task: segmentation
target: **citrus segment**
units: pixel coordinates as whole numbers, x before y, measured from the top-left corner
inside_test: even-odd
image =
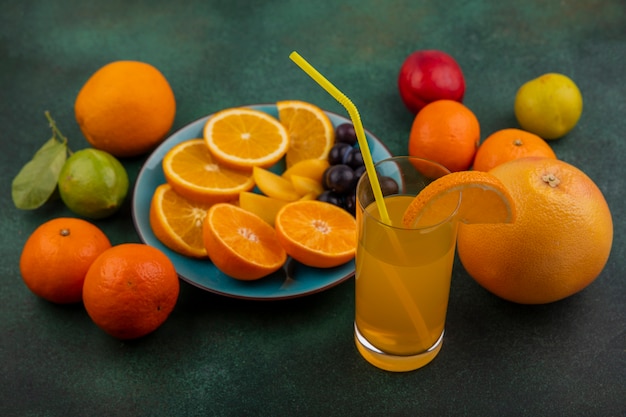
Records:
[[[208,256],[218,269],[232,278],[243,280],[256,280],[272,273],[282,267],[286,260],[286,255],[285,251],[278,241],[274,229],[261,218],[254,214],[234,205],[225,203],[220,203],[211,207],[208,212],[203,227],[203,237]]]
[[[309,195],[313,195],[317,196],[321,194],[324,190],[322,184],[310,178],[298,175],[291,175],[291,181],[296,192],[301,196]]]
[[[287,201],[294,201],[300,198],[302,196],[297,193],[291,181],[266,169],[258,167],[253,167],[253,177],[256,185],[263,194],[276,199]]]
[[[206,212],[212,204],[196,202],[188,199],[175,192],[169,184],[163,184],[158,186],[153,195],[150,207],[150,215],[149,219],[152,231],[159,241],[172,250],[186,256],[202,258],[207,256],[202,236],[202,227]]]
[[[268,114],[258,110],[243,108],[229,108],[216,113],[208,119],[204,127],[204,139],[212,155],[223,164],[240,169],[250,169],[254,166],[270,167],[284,156],[289,146],[289,136],[284,126],[275,118]]]
[[[489,173],[477,171],[463,171],[448,174],[435,180],[425,187],[414,199],[404,213],[402,222],[405,227],[423,227],[435,225],[443,221],[451,215],[455,216],[457,220],[463,223],[512,223],[515,219],[516,215],[514,202],[508,191],[501,181]]]
[[[297,175],[310,178],[320,183],[322,182],[323,174],[330,165],[328,159],[307,159],[295,163],[285,170],[282,175],[285,178],[289,179],[293,175]]]
[[[275,217],[279,210],[288,202],[252,192],[241,192],[239,199],[239,205],[240,207],[257,215],[271,225],[274,226]]]
[[[162,165],[166,180],[176,192],[185,197],[193,200],[208,203],[235,201],[240,192],[251,190],[254,186],[254,180],[250,172],[229,168],[221,164],[213,158],[206,145],[202,139],[191,139],[175,146],[166,153]]]
[[[276,216],[275,226],[278,239],[289,255],[296,260],[308,266],[323,268],[338,266],[354,258],[357,243],[356,230],[356,222],[353,216],[343,209],[328,203],[315,200],[299,200],[285,205]]]
[[[285,126],[290,138],[290,145],[286,155],[286,164],[288,168],[300,161],[308,159],[326,159],[335,139],[335,132],[332,123],[327,115],[321,109],[314,105],[306,102],[294,100],[287,100],[277,102],[277,107],[279,114],[279,121]]]

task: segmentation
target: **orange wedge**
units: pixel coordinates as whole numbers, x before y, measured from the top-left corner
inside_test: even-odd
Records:
[[[162,165],[166,180],[176,192],[185,197],[194,200],[207,203],[225,202],[236,200],[240,192],[251,190],[254,186],[254,180],[250,172],[228,168],[215,160],[209,151],[203,139],[193,139],[179,143],[166,153]]]
[[[212,206],[208,211],[203,226],[203,239],[209,258],[220,271],[233,278],[241,280],[256,280],[272,273],[282,267],[286,260],[286,253],[278,241],[274,229],[260,217],[237,206],[226,203],[219,203]]]
[[[152,198],[150,209],[150,225],[155,236],[166,246],[176,252],[186,256],[201,258],[207,257],[202,235],[203,222],[210,204],[198,203],[181,196],[173,190],[169,184],[163,184],[158,186]]]
[[[513,223],[516,217],[515,203],[507,189],[499,179],[489,173],[476,171],[461,171],[448,174],[435,180],[429,184],[418,194],[405,211],[402,222],[405,227],[419,227],[435,225],[452,215],[459,221],[465,223]]]
[[[329,203],[313,200],[300,200],[285,205],[278,213],[275,220],[275,227],[278,239],[289,255],[296,260],[306,265],[314,267],[325,268],[337,266],[349,261],[355,256],[357,242],[356,229],[356,222],[353,216],[346,211]]]
[[[273,227],[277,212],[288,202],[286,201],[251,192],[242,192],[239,197],[239,206],[244,209],[253,213],[260,217]]]
[[[300,161],[308,159],[327,159],[328,154],[334,143],[335,137],[335,132],[332,123],[324,111],[312,104],[306,102],[293,100],[277,102],[277,107],[279,114],[279,121],[285,126],[290,138],[290,144],[286,156],[286,166],[288,168]]]
[[[247,108],[230,108],[216,113],[208,119],[203,129],[204,138],[209,149],[215,158],[223,164],[234,168],[251,170],[253,166],[270,167],[284,156],[289,146],[289,136],[284,126],[274,117],[261,111]]]

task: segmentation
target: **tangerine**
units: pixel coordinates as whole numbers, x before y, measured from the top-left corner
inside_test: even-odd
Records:
[[[466,170],[471,166],[479,144],[480,136],[480,128],[478,120],[472,111],[462,103],[452,100],[437,100],[428,104],[419,111],[414,120],[410,132],[408,150],[410,156],[415,156],[434,161],[443,165],[452,172]]]
[[[174,122],[176,107],[175,96],[168,81],[158,69],[147,63],[135,61],[114,61],[99,69],[87,80],[78,93],[74,107],[76,120],[87,141],[95,148],[106,151],[117,157],[130,157],[146,153],[162,141]]]
[[[42,224],[30,235],[25,244],[20,257],[20,272],[25,283],[30,290],[37,295],[49,301],[60,304],[77,303],[82,300],[83,283],[88,270],[93,261],[103,252],[112,246],[105,234],[96,226],[84,220],[64,217],[50,220]]]
[[[613,224],[609,207],[600,189],[585,173],[572,165],[556,159],[527,157],[507,162],[492,169],[490,173],[500,179],[508,189],[515,203],[517,214],[516,222],[509,224],[460,224],[458,235],[458,255],[468,274],[487,290],[504,299],[523,304],[543,304],[563,299],[582,290],[597,278],[608,260],[613,240]]]
[[[152,332],[162,325],[174,308],[179,294],[179,281],[173,264],[163,252],[156,248],[144,244],[134,243],[124,243],[112,247],[101,254],[93,263],[87,273],[83,288],[83,302],[88,314],[95,324],[107,333],[116,338],[125,340],[139,338]]]
[[[492,168],[500,164],[511,160],[529,156],[542,157],[546,157],[556,159],[556,154],[547,142],[537,135],[520,129],[509,128],[497,131],[488,136],[479,147],[475,156],[473,167],[474,170],[483,171],[488,171]]]

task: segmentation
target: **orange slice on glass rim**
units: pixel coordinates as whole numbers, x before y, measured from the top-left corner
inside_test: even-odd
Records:
[[[183,255],[198,258],[206,258],[207,255],[202,236],[203,222],[210,204],[195,202],[184,197],[175,192],[170,185],[166,183],[157,187],[151,201],[149,219],[152,231],[160,242],[172,250]]]
[[[404,227],[425,227],[435,225],[445,220],[452,214],[458,221],[464,223],[513,223],[516,217],[515,204],[513,199],[503,183],[496,177],[486,172],[472,171],[461,171],[451,173],[437,179],[426,186],[414,199],[404,213],[402,222]]]
[[[212,206],[208,211],[203,226],[203,240],[209,257],[215,266],[226,275],[239,280],[256,280],[272,273],[279,269],[286,261],[286,255],[285,251],[278,241],[276,233],[273,227],[260,217],[237,206],[227,203],[219,203]]]
[[[324,111],[312,104],[306,102],[294,100],[286,100],[277,102],[280,123],[284,125],[290,137],[290,143],[289,148],[286,154],[286,166],[289,168],[298,162],[309,159],[319,159],[326,160],[335,140],[335,132],[331,121]]]
[[[357,242],[355,218],[345,210],[329,203],[313,200],[301,200],[289,203],[282,207],[275,218],[275,227],[278,239],[281,244],[290,256],[303,264],[314,267],[325,268],[337,266],[349,261],[355,256]]]
[[[274,117],[262,111],[248,108],[231,108],[217,112],[207,120],[203,130],[204,139],[212,155],[223,164],[234,168],[251,170],[253,166],[269,168],[281,159],[289,149],[289,136],[284,126]]]
[[[176,145],[166,153],[162,165],[166,180],[177,193],[192,200],[208,203],[225,202],[236,200],[240,192],[251,190],[255,184],[251,172],[233,169],[225,166],[215,160],[209,151],[203,139],[192,139]]]

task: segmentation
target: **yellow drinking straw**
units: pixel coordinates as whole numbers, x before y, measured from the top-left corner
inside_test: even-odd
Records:
[[[368,144],[365,135],[358,110],[351,100],[314,68],[301,56],[295,51],[288,56],[305,72],[331,95],[341,104],[345,107],[349,114],[353,123],[367,173],[371,183],[372,189],[381,219],[385,223],[390,225],[391,223],[386,207],[378,178],[375,171],[374,165]]]

